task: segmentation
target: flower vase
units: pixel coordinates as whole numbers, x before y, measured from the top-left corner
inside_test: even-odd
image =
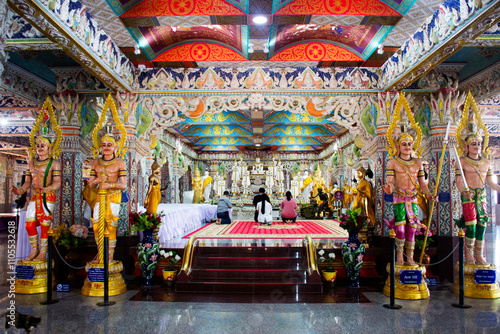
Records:
[[[159,253],[159,246],[158,242],[153,239],[153,229],[148,229],[143,232],[143,238],[141,242],[137,245],[138,261],[140,265],[142,277],[142,287],[149,287],[153,285],[153,280],[155,272],[157,265]]]
[[[349,231],[349,237],[347,241],[342,244],[341,249],[343,260],[344,265],[346,269],[346,276],[348,281],[347,286],[351,288],[359,288],[359,281],[360,273],[364,257],[365,250],[365,246],[358,240],[358,235],[359,229]]]

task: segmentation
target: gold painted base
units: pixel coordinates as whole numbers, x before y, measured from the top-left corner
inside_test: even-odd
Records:
[[[497,282],[493,284],[475,284],[475,271],[479,269],[485,269],[497,271],[495,264],[485,265],[473,264],[475,265],[464,264],[464,296],[466,297],[488,299],[493,299],[500,298],[500,290],[499,285]],[[457,275],[455,277],[453,287],[453,291],[455,294],[459,294],[459,279],[458,274],[459,268],[459,264],[457,261],[456,268]]]
[[[34,279],[15,279],[15,294],[38,294],[47,292],[47,261],[18,261],[18,265],[34,266]],[[54,290],[56,283],[53,275],[52,280],[52,287]],[[52,263],[52,267],[54,267],[54,260]]]
[[[425,299],[429,298],[430,294],[429,290],[425,281],[426,268],[423,266],[413,265],[415,266],[395,265],[395,298],[399,299],[412,300],[418,300]],[[421,284],[401,284],[400,275],[402,270],[418,270],[422,272],[422,280]],[[385,285],[383,289],[383,294],[390,297],[390,276],[386,280]],[[386,268],[387,272],[390,274],[390,264],[388,264]]]
[[[118,295],[124,293],[127,289],[123,278],[121,272],[123,269],[123,265],[121,261],[114,261],[109,264],[109,277],[108,282],[109,290],[108,295],[113,296]],[[89,281],[87,277],[82,288],[82,295],[94,297],[104,297],[104,282],[93,282]],[[86,272],[90,268],[104,268],[104,264],[92,263],[88,263],[86,267]]]

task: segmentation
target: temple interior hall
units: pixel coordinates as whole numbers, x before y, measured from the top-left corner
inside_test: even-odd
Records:
[[[500,333],[500,290],[497,267],[500,261],[500,0],[88,0],[0,0],[0,311],[7,333],[68,333],[84,329],[90,333],[325,333]]]

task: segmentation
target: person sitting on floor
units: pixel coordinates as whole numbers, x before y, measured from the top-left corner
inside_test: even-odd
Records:
[[[265,189],[263,188],[259,188],[259,194],[254,197],[253,202],[253,204],[256,208],[257,206],[257,204],[262,201],[262,196],[265,195]],[[259,222],[258,219],[258,210],[256,209],[254,217],[255,222]]]
[[[272,224],[272,206],[270,202],[270,200],[267,194],[263,194],[261,198],[261,201],[257,203],[256,210],[258,213],[258,222],[262,224],[268,224],[270,227]]]
[[[299,214],[295,211],[298,209],[298,205],[292,197],[291,191],[287,191],[285,195],[286,195],[286,199],[283,200],[280,205],[282,210],[281,216],[284,223],[295,223],[298,215]]]
[[[229,208],[232,208],[232,205],[229,199],[229,191],[225,190],[227,191],[224,191],[223,195],[219,200],[217,206],[217,219],[216,224],[231,224],[231,221],[229,215]]]

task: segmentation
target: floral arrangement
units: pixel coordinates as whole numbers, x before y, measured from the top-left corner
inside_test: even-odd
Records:
[[[425,225],[421,224],[419,229],[418,227],[415,233],[415,248],[420,250],[423,248],[429,247],[429,246],[433,241],[431,237],[434,234],[429,230],[427,231],[427,228]],[[427,236],[428,236],[427,241],[425,246],[424,247],[424,242],[425,236],[426,230],[427,232]]]
[[[318,251],[319,256],[321,256],[315,261],[318,263],[326,263],[326,270],[327,272],[331,272],[335,271],[333,268],[333,264],[335,261],[335,254],[332,252],[328,253],[328,256],[326,257],[322,256],[325,254],[325,251],[322,249]]]
[[[354,210],[348,210],[344,213],[340,215],[339,219],[340,223],[340,227],[350,232],[355,230],[359,230],[368,226],[369,219],[366,214],[362,213],[360,209],[356,209]]]
[[[68,249],[73,249],[78,247],[83,244],[88,235],[88,228],[82,225],[75,224],[68,228],[68,225],[61,225],[54,229],[53,232],[54,242],[58,245],[62,246]]]
[[[163,212],[160,212],[156,214],[149,214],[145,212],[140,212],[132,211],[129,215],[129,220],[132,226],[132,229],[136,231],[143,231],[156,228],[162,224],[162,217],[165,216]]]
[[[171,251],[167,252],[165,250],[161,250],[160,253],[160,259],[164,259],[168,260],[165,270],[170,271],[174,271],[175,269],[175,265],[178,264],[181,259],[181,258],[175,251]]]

